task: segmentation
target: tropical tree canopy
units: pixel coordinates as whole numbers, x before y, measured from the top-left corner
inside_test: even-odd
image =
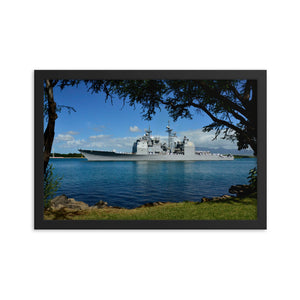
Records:
[[[222,138],[236,140],[239,150],[248,148],[250,146],[256,156],[257,148],[257,82],[254,80],[129,80],[121,81],[104,81],[101,86],[97,81],[93,82],[88,82],[89,88],[92,92],[97,92],[104,88],[108,99],[116,95],[131,106],[141,103],[143,117],[148,121],[163,104],[175,122],[179,118],[192,118],[192,111],[197,111],[206,113],[211,119],[211,123],[204,127],[204,131],[216,130],[216,137],[222,134]]]

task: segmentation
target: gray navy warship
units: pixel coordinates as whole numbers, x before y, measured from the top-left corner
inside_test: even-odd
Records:
[[[233,160],[234,158],[231,154],[227,155],[215,154],[208,151],[195,151],[195,146],[185,135],[181,142],[168,124],[166,132],[168,133],[168,143],[162,143],[159,137],[151,137],[152,130],[145,130],[145,134],[134,142],[132,150],[132,153],[126,153],[111,151],[86,150],[78,149],[89,161],[191,161],[214,160]]]

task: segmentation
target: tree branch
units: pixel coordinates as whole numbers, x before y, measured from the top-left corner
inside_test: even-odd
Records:
[[[229,106],[233,109],[237,111],[241,114],[244,115],[246,114],[246,110],[244,109],[240,106],[233,102],[225,96],[219,93],[214,89],[210,88],[206,82],[205,81],[201,81],[199,82],[201,86],[205,91],[208,95],[210,95],[215,98],[218,99]]]
[[[192,103],[192,106],[199,109],[203,110],[214,122],[225,126],[231,129],[232,129],[242,135],[246,137],[247,137],[243,130],[240,128],[224,120],[222,120],[213,115],[204,105]]]
[[[231,90],[235,96],[241,103],[244,107],[246,110],[248,106],[248,100],[250,99],[246,99],[243,94],[242,96],[233,85],[230,85],[229,90]]]

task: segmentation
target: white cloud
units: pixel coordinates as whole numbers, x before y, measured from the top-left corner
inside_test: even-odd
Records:
[[[67,147],[78,146],[80,146],[84,144],[85,142],[85,140],[83,139],[75,140],[75,139],[71,141],[67,141],[66,144]]]
[[[116,149],[119,151],[131,152],[132,146],[134,142],[135,142],[137,138],[135,137],[113,137],[109,135],[100,135],[96,136],[90,136],[88,141],[86,142],[84,146],[86,149],[105,150],[109,150]]]
[[[78,135],[79,133],[80,132],[73,131],[69,131],[65,134],[72,135]]]
[[[197,147],[202,147],[214,149],[220,148],[229,149],[237,149],[237,147],[236,142],[233,142],[229,140],[222,139],[222,134],[215,140],[213,140],[215,136],[215,131],[213,130],[210,132],[205,132],[204,133],[202,129],[197,129],[193,130],[183,131],[179,133],[181,137],[185,136],[191,140],[195,145]]]
[[[58,142],[63,142],[70,141],[74,140],[74,137],[72,135],[68,134],[59,134],[55,137],[55,141]]]
[[[77,139],[77,140],[70,134],[59,134],[55,137],[54,141],[54,145],[59,145],[59,147],[63,148],[67,148],[80,146],[84,144],[85,142],[85,140],[83,139]]]
[[[97,135],[93,136],[90,136],[89,139],[95,140],[99,140],[110,136],[108,135]]]
[[[141,128],[140,130],[135,124],[135,126],[132,127],[131,125],[129,129],[131,132],[141,132]]]

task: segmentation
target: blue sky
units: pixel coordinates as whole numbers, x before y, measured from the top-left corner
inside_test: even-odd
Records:
[[[78,149],[113,150],[124,152],[131,152],[132,145],[136,138],[144,134],[144,130],[150,126],[152,131],[152,136],[160,136],[163,140],[167,136],[165,131],[168,121],[179,137],[187,136],[194,142],[196,146],[214,152],[236,153],[236,144],[219,138],[215,141],[211,141],[215,133],[203,133],[202,128],[211,122],[209,117],[203,113],[199,113],[195,112],[192,120],[188,119],[179,119],[175,122],[168,116],[168,112],[163,108],[154,115],[152,121],[144,121],[141,115],[141,107],[137,105],[136,110],[125,103],[124,107],[122,101],[115,97],[112,105],[109,99],[106,103],[104,94],[93,94],[86,92],[86,88],[83,84],[78,87],[66,87],[62,92],[59,88],[55,88],[54,93],[55,100],[58,105],[72,106],[76,111],[69,113],[67,109],[62,109],[57,118],[55,128],[55,137],[52,151],[61,153],[78,152]]]

